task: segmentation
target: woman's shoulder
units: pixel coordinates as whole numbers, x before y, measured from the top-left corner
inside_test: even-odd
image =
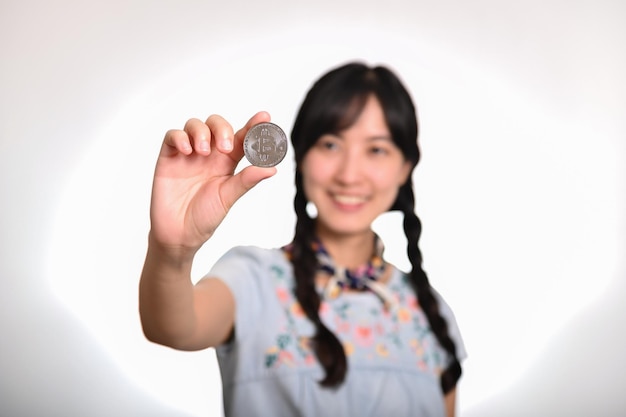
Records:
[[[273,279],[268,279],[275,275],[288,275],[290,265],[283,251],[279,248],[265,248],[257,246],[235,246],[225,252],[211,268],[207,276],[219,278],[230,284],[230,285],[235,292],[243,291],[251,285],[271,286]]]
[[[243,245],[239,246],[235,246],[228,250],[219,258],[218,263],[225,262],[231,262],[236,261],[240,262],[244,261],[260,264],[266,264],[285,260],[284,251],[280,248],[266,248],[258,246],[248,246]]]

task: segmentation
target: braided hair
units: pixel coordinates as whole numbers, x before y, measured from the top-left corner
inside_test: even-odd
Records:
[[[308,201],[303,188],[303,180],[300,168],[304,156],[322,135],[330,133],[336,134],[351,126],[360,114],[368,98],[373,94],[381,104],[387,124],[394,142],[414,168],[421,157],[417,143],[418,126],[415,108],[409,95],[399,79],[387,68],[379,66],[371,68],[361,63],[348,63],[332,70],[320,78],[308,92],[297,115],[291,134],[291,139],[295,154],[296,163],[294,208],[297,218],[291,256],[295,277],[295,295],[307,317],[314,324],[316,332],[312,340],[312,347],[319,362],[325,371],[325,376],[320,382],[321,386],[330,387],[338,386],[344,381],[347,371],[347,359],[341,342],[323,323],[319,315],[321,299],[315,288],[315,277],[318,266],[316,255],[312,247],[315,236],[315,220],[308,215],[306,208]],[[403,225],[408,244],[407,252],[412,268],[409,274],[409,280],[432,330],[441,346],[448,352],[452,359],[449,366],[441,375],[441,386],[444,394],[453,389],[461,375],[461,368],[456,355],[456,346],[449,334],[446,320],[441,316],[437,299],[422,266],[422,255],[418,245],[421,232],[421,223],[414,211],[415,200],[411,174],[400,188],[396,200],[388,210],[400,210],[404,216]]]

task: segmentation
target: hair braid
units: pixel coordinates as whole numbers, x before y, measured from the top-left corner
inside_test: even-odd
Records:
[[[420,305],[426,315],[432,330],[442,347],[450,354],[452,359],[448,367],[441,375],[441,387],[445,394],[454,388],[462,372],[456,354],[456,346],[449,334],[447,322],[440,314],[438,301],[433,292],[426,274],[422,267],[422,255],[418,245],[422,229],[420,220],[414,211],[414,195],[410,179],[400,190],[397,203],[399,208],[404,214],[403,226],[407,240],[407,253],[412,266],[410,281],[416,293]]]
[[[319,383],[323,386],[336,386],[343,382],[347,369],[347,360],[342,344],[334,334],[324,325],[319,316],[319,309],[321,300],[315,286],[315,276],[318,265],[316,256],[311,245],[314,238],[314,226],[315,222],[306,211],[307,201],[302,188],[301,174],[296,172],[296,194],[294,200],[294,206],[297,217],[296,227],[292,251],[292,261],[296,283],[295,296],[309,320],[315,325],[316,333],[313,339],[313,349],[319,362],[325,370],[325,378]]]

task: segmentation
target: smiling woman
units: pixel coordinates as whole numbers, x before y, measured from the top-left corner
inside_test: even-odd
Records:
[[[489,4],[490,15],[463,2],[397,4],[382,11],[380,2],[363,3],[358,20],[353,9],[323,1],[316,2],[311,25],[299,20],[291,5],[269,11],[249,10],[241,16],[241,30],[233,31],[228,22],[242,11],[209,9],[209,2],[184,12],[177,2],[160,2],[148,11],[139,4],[101,3],[97,11],[41,3],[41,17],[33,16],[32,3],[11,5],[2,28],[15,36],[1,37],[6,55],[0,80],[5,118],[2,122],[2,224],[1,301],[2,359],[0,415],[35,407],[32,394],[41,383],[50,395],[37,398],[42,411],[68,415],[68,403],[81,415],[109,415],[110,392],[92,380],[72,376],[113,374],[129,386],[126,401],[136,401],[131,388],[194,416],[221,415],[222,397],[214,350],[195,354],[174,351],[144,341],[137,313],[137,276],[145,253],[150,182],[160,138],[171,126],[181,126],[189,116],[220,112],[238,127],[257,109],[267,109],[281,126],[288,127],[302,91],[321,70],[352,57],[393,64],[415,95],[420,111],[423,158],[414,177],[418,211],[425,225],[421,243],[429,276],[455,310],[470,356],[464,363],[459,409],[467,416],[538,415],[536,407],[546,410],[623,410],[621,352],[625,342],[614,331],[616,317],[622,317],[624,288],[611,282],[623,274],[624,153],[623,101],[625,62],[619,39],[624,39],[623,10],[572,3],[565,12],[545,2],[525,2],[523,7],[494,1]],[[206,248],[198,251],[192,275],[198,280],[228,246],[279,247],[293,235],[293,155],[289,152],[275,176],[252,189],[235,205]],[[376,218],[373,228],[385,246],[384,259],[404,271],[410,270],[399,211]],[[344,347],[348,356],[372,343],[374,332],[367,326],[354,326],[355,342]],[[294,353],[280,347],[281,337],[264,354],[266,360],[287,368]],[[72,312],[83,326],[61,325],[49,308]],[[343,191],[333,199],[346,206],[358,205],[364,195]],[[602,391],[577,390],[577,381],[610,381]],[[391,352],[388,346],[373,345],[373,353],[382,357]],[[404,323],[412,310],[399,310],[398,321]],[[87,346],[85,334],[100,345],[96,350]],[[277,291],[276,298],[288,303],[290,294]],[[274,29],[259,34],[259,21]],[[293,316],[300,321],[303,311],[294,307]],[[349,324],[337,318],[338,332]],[[346,140],[333,133],[331,141]],[[91,395],[75,396],[91,388]]]
[[[149,340],[185,351],[216,347],[224,391],[224,409],[227,416],[280,415],[287,411],[294,416],[342,415],[414,415],[417,409],[424,416],[440,417],[456,415],[455,394],[465,350],[451,309],[429,284],[418,245],[422,225],[415,214],[411,172],[419,160],[416,111],[408,94],[396,76],[386,67],[349,63],[329,71],[316,82],[307,95],[296,118],[291,137],[296,159],[295,232],[292,242],[281,249],[262,249],[243,245],[227,252],[198,284],[192,284],[191,271],[195,254],[214,234],[234,203],[254,186],[276,174],[276,169],[248,166],[235,174],[235,169],[243,154],[243,139],[253,126],[270,121],[267,112],[256,113],[236,134],[227,120],[213,114],[204,122],[191,118],[182,130],[168,130],[157,163],[152,189],[150,242],[140,282],[140,312],[144,331]],[[405,274],[383,260],[379,240],[372,229],[373,220],[389,210],[401,210],[411,270]],[[309,200],[317,206],[317,218],[309,217],[305,208]],[[363,340],[362,328],[372,335]],[[262,329],[252,324],[261,321]]]

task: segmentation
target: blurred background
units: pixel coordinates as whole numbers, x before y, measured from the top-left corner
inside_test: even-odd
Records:
[[[625,306],[626,200],[626,4],[618,0],[570,1],[427,0],[275,2],[157,1],[3,0],[0,9],[0,416],[221,416],[221,384],[213,351],[179,352],[147,342],[142,335],[137,310],[137,286],[146,246],[151,178],[161,140],[168,129],[182,127],[188,118],[222,114],[238,129],[256,111],[267,110],[288,133],[304,94],[319,74],[351,59],[387,65],[399,74],[414,96],[420,118],[423,158],[415,173],[418,212],[425,226],[421,243],[430,280],[454,309],[469,353],[458,395],[460,416],[622,416],[626,414]],[[256,187],[237,204],[217,234],[199,253],[193,277],[198,280],[225,250],[240,243],[272,247],[287,243],[292,235],[293,155],[289,152],[276,177]],[[403,235],[397,233],[399,217],[391,212],[375,224],[387,246],[387,259],[406,269]]]

